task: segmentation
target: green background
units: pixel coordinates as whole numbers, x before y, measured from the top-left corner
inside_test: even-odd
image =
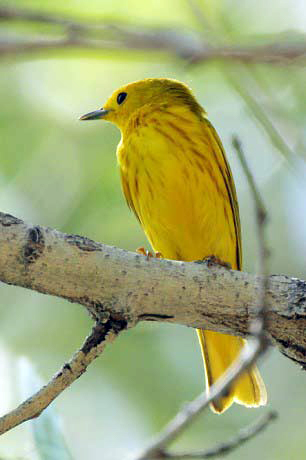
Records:
[[[97,241],[131,250],[147,243],[136,219],[129,211],[122,196],[115,153],[120,134],[114,126],[104,122],[79,123],[78,116],[100,107],[114,89],[127,82],[148,77],[172,77],[186,82],[207,111],[223,141],[235,178],[241,213],[245,271],[256,271],[257,251],[252,202],[246,181],[231,145],[231,137],[235,132],[242,140],[248,160],[269,212],[269,244],[272,252],[270,271],[305,278],[306,230],[305,171],[306,140],[305,67],[301,64],[287,65],[224,63],[213,61],[191,66],[169,53],[114,51],[65,50],[1,58],[0,64],[0,208],[29,222],[87,236]],[[54,406],[60,418],[61,429],[73,459],[121,459],[134,449],[138,449],[173,416],[181,406],[202,391],[204,383],[203,367],[195,332],[184,327],[147,323],[123,333],[88,370],[85,374],[58,398]],[[92,324],[83,307],[22,289],[1,284],[0,320],[1,324],[0,359],[0,413],[15,406],[28,391],[20,376],[20,356],[26,356],[35,366],[41,377],[47,381],[81,344]],[[305,376],[299,368],[275,350],[271,350],[261,366],[269,397],[269,407],[250,411],[236,405],[220,417],[207,410],[175,444],[176,449],[201,449],[228,438],[271,407],[279,412],[279,419],[262,434],[227,457],[233,459],[301,460],[306,454],[305,425]],[[306,26],[306,7],[304,1],[276,0],[270,2],[259,0],[231,1],[198,2],[211,29],[205,36],[213,43],[260,43],[264,40],[301,38]],[[190,6],[192,2],[180,0],[154,1],[127,0],[95,1],[24,0],[16,2],[2,2],[2,5],[31,8],[74,17],[79,20],[117,21],[135,28],[142,26],[175,27],[178,31],[191,30],[200,35],[203,25]],[[31,429],[31,423],[27,423],[2,436],[0,443],[0,457],[11,459],[47,458],[38,452]],[[59,30],[45,25],[1,22],[0,39],[46,35],[54,37]],[[279,136],[264,124],[264,113],[271,120]],[[289,147],[276,146],[282,141]]]

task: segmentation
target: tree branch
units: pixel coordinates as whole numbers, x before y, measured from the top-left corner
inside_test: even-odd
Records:
[[[61,392],[70,385],[85,372],[90,363],[101,354],[107,344],[112,342],[121,331],[128,325],[124,322],[110,317],[103,323],[96,323],[91,332],[80,349],[74,355],[69,362],[64,364],[58,373],[52,378],[48,384],[43,387],[13,410],[0,418],[0,435],[28,420],[38,417]]]
[[[192,31],[183,31],[172,28],[154,27],[145,27],[137,25],[125,25],[118,23],[79,22],[73,19],[35,11],[13,8],[0,7],[0,21],[23,21],[47,24],[62,28],[61,36],[56,38],[49,37],[45,38],[39,38],[24,36],[17,40],[9,41],[0,40],[0,56],[11,55],[48,50],[70,49],[77,48],[100,50],[124,50],[162,52],[168,52],[188,61],[195,62],[202,62],[216,59],[246,62],[266,62],[276,64],[286,64],[303,62],[306,57],[306,42],[304,37],[286,42],[269,42],[262,45],[230,46],[225,44],[214,46],[204,41],[202,36]]]
[[[256,317],[257,309],[254,301],[260,292],[261,277],[250,274],[225,269],[221,267],[208,267],[204,264],[155,259],[148,260],[140,255],[98,243],[81,236],[69,235],[45,227],[28,225],[21,220],[7,214],[0,213],[0,280],[5,283],[25,287],[46,294],[57,296],[85,306],[96,321],[103,321],[110,315],[115,319],[125,321],[130,324],[145,320],[163,321],[198,328],[209,329],[229,334],[246,336],[248,332],[248,322]],[[273,343],[278,346],[281,352],[302,366],[306,368],[306,281],[281,275],[268,277],[267,302],[267,323],[266,330]]]
[[[211,458],[220,457],[226,455],[230,453],[237,448],[254,437],[265,429],[270,423],[272,421],[276,420],[278,416],[276,412],[272,411],[258,419],[257,421],[242,429],[240,431],[236,436],[229,440],[218,444],[215,447],[201,451],[194,452],[178,453],[174,453],[166,452],[163,458],[167,459],[180,460],[204,459]]]
[[[209,393],[203,392],[194,400],[186,405],[166,426],[156,438],[146,447],[131,460],[160,460],[168,457],[167,447],[193,423],[196,417],[214,401],[230,388],[243,372],[255,364],[260,355],[266,351],[268,344],[265,338],[263,326],[264,324],[264,318],[262,318],[261,327],[254,336],[250,339],[248,344],[244,346],[238,357],[226,371],[210,388]],[[236,442],[236,447],[239,445]]]

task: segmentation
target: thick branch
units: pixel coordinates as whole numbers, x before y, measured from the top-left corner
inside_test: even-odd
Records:
[[[248,331],[248,322],[256,316],[256,306],[254,302],[260,292],[261,278],[250,274],[215,267],[209,268],[205,264],[181,262],[157,259],[148,259],[140,255],[98,243],[80,236],[63,234],[55,230],[38,226],[31,226],[12,216],[0,213],[0,280],[8,284],[13,284],[67,299],[72,302],[85,305],[94,318],[102,322],[109,313],[116,319],[134,323],[140,320],[150,320],[163,321],[194,327],[214,330],[235,335],[246,335]],[[306,282],[285,276],[270,276],[267,294],[268,311],[267,316],[267,331],[270,337],[283,353],[306,368]]]

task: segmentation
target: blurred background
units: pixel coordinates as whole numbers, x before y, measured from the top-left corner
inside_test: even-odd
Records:
[[[305,61],[290,58],[264,62],[256,48],[275,43],[274,51],[306,48],[306,4],[304,0],[245,0],[169,1],[111,0],[20,0],[0,2],[0,157],[0,209],[33,223],[52,227],[64,232],[81,234],[98,241],[131,250],[147,243],[135,218],[129,211],[122,196],[115,152],[121,134],[109,123],[79,123],[78,116],[101,106],[111,92],[122,84],[147,77],[172,77],[186,82],[207,111],[224,144],[235,177],[241,213],[245,271],[256,271],[257,248],[251,199],[246,181],[231,145],[231,135],[239,136],[269,212],[269,242],[271,250],[271,272],[306,278],[306,228],[306,144]],[[67,458],[116,460],[139,448],[171,418],[181,406],[202,391],[204,383],[203,367],[195,332],[184,327],[147,323],[123,333],[72,387],[65,391],[53,405],[59,420],[58,425],[70,453]],[[47,381],[81,344],[91,327],[91,321],[83,307],[19,288],[1,284],[0,320],[1,324],[0,355],[0,412],[4,413],[33,391],[21,370],[20,357],[24,356],[36,369],[43,381]],[[175,449],[200,449],[231,437],[240,429],[270,408],[276,409],[280,416],[265,432],[229,455],[229,459],[299,460],[305,457],[306,375],[276,350],[272,350],[261,365],[269,396],[269,407],[250,411],[236,405],[220,417],[206,411],[175,444]],[[1,437],[0,457],[7,459],[28,459],[63,458],[51,455],[52,436],[39,443],[47,443],[44,455],[34,434],[38,421],[26,423]],[[249,48],[253,58],[243,62],[233,58],[193,60],[191,55],[204,46]],[[30,21],[24,11],[41,12],[41,17]],[[92,27],[71,26],[70,19]],[[87,41],[86,45],[76,45],[77,40]]]

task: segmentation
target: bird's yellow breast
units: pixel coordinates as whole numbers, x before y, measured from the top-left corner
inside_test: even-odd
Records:
[[[226,181],[231,178],[226,162],[213,129],[207,120],[201,119],[184,107],[170,107],[148,107],[135,115],[122,135],[122,140],[117,151],[118,161],[120,166],[123,190],[129,205],[135,212],[154,250],[162,253],[164,258],[189,261],[202,259],[213,254],[237,268],[237,239],[241,238],[237,233],[233,208]]]

